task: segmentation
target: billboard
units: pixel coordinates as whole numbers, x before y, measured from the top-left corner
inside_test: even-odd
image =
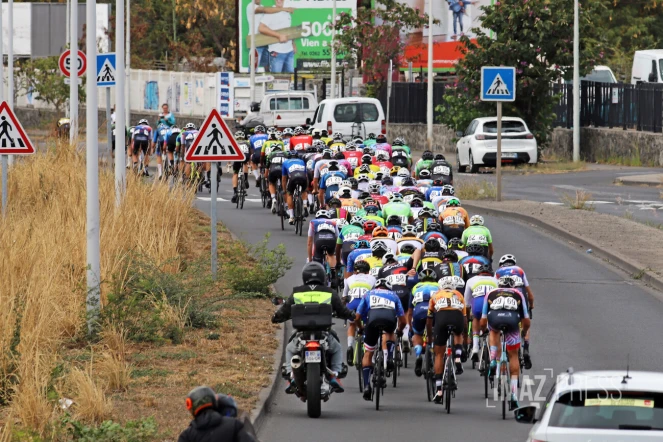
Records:
[[[433,66],[435,70],[451,70],[461,57],[459,39],[464,35],[471,39],[476,36],[475,29],[480,28],[483,11],[479,8],[493,4],[493,0],[449,0],[436,2],[430,2],[423,0],[397,0],[413,8],[422,10],[427,14],[431,13],[430,4],[432,3],[432,12],[433,18],[439,20],[439,24],[433,26],[431,31],[426,27],[422,29],[412,29],[401,31],[401,37],[405,44],[405,58],[413,60],[414,69],[422,67],[426,70],[428,62],[428,42],[429,32],[432,32],[433,44]]]
[[[239,72],[249,72],[249,53],[251,45],[251,36],[255,30],[256,57],[260,70],[276,74],[285,73],[293,73],[295,68],[304,71],[330,67],[331,52],[330,48],[332,31],[331,26],[333,0],[239,0],[238,16],[239,52]],[[356,0],[336,0],[338,14],[343,12],[356,14]],[[337,54],[337,61],[343,58]]]

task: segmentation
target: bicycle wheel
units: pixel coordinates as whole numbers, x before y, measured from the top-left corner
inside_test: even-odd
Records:
[[[260,190],[263,208],[266,208],[269,200],[269,196],[266,189],[266,184],[264,176],[263,176],[261,172],[260,179]]]
[[[508,392],[509,388],[509,385],[508,378],[507,378],[503,376],[499,379],[503,389],[502,392],[502,417],[504,421],[506,419],[507,403],[510,398],[510,396]],[[502,365],[504,365],[503,362]]]
[[[363,357],[363,341],[360,339],[358,339],[355,344],[356,346],[354,354],[355,358],[355,365],[358,376],[359,389],[360,393],[363,393],[363,369],[362,365]]]
[[[243,178],[240,174],[240,176],[238,176],[237,187],[237,194],[236,208],[239,208],[240,205],[241,195],[242,194],[241,189],[243,189],[244,184],[243,183]]]
[[[375,396],[376,410],[379,410],[380,401],[380,397],[382,392],[382,383],[384,366],[383,365],[383,357],[377,357],[375,363],[375,371],[374,378],[376,381],[374,384],[374,392]],[[377,351],[381,351],[379,346]]]
[[[429,402],[431,402],[435,394],[435,382],[433,378],[433,374],[432,357],[430,348],[427,345],[426,350],[424,357],[424,372],[426,384],[427,396]]]
[[[445,389],[444,393],[445,397],[445,407],[447,414],[450,414],[451,405],[452,389],[451,385],[453,376],[453,358],[448,356],[446,357],[445,372],[445,379],[443,383]]]
[[[399,366],[400,358],[399,353],[399,349],[397,345],[395,349],[394,347],[394,368],[392,374],[392,385],[395,389],[397,385],[397,381]]]
[[[294,206],[295,211],[294,216],[295,214],[295,233],[301,236],[303,229],[303,205],[302,201],[301,196],[297,189],[295,199],[295,208]]]
[[[240,203],[240,209],[243,209],[244,204],[247,194],[247,192],[245,188],[243,187],[240,191],[240,195],[238,199]]]
[[[480,363],[480,369],[484,378],[484,387],[485,399],[489,398],[488,397],[489,389],[489,377],[488,373],[489,367],[489,356],[488,351],[485,345],[484,346]]]

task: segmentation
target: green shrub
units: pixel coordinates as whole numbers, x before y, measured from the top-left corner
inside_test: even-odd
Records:
[[[89,442],[140,442],[152,440],[157,434],[157,425],[153,417],[133,421],[129,421],[122,425],[111,420],[105,421],[98,426],[89,426],[78,421],[72,420],[68,414],[62,420],[62,425],[67,433],[74,441]]]

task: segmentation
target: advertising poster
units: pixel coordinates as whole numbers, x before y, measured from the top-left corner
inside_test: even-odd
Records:
[[[295,68],[304,71],[330,67],[331,52],[330,48],[332,31],[331,26],[333,0],[239,0],[239,72],[249,72],[249,53],[251,45],[251,35],[255,30],[256,58],[259,66],[271,73],[293,73]],[[356,14],[356,0],[337,0],[337,14],[346,13]],[[337,63],[342,59],[342,54],[337,54]]]
[[[433,8],[432,12],[433,18],[439,20],[439,24],[433,26],[432,30],[433,46],[433,65],[435,70],[452,70],[457,62],[463,56],[460,52],[460,37],[464,35],[471,39],[476,36],[475,29],[481,27],[481,19],[483,11],[479,8],[493,4],[493,0],[449,0],[434,2],[429,2],[422,0],[399,0],[400,3],[406,4],[412,8],[418,8],[428,14],[431,3]],[[418,70],[421,66],[426,70],[428,62],[428,43],[429,31],[427,27],[422,29],[412,29],[401,32],[401,37],[406,44],[405,53],[406,58],[413,60],[413,68]]]
[[[218,99],[219,105],[219,112],[222,117],[227,118],[232,118],[234,114],[234,72],[222,72],[217,75],[219,75],[218,86],[219,95]]]

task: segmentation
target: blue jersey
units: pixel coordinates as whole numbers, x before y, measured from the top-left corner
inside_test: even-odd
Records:
[[[427,310],[430,299],[433,294],[440,290],[439,285],[435,282],[420,282],[415,285],[412,290],[410,296],[410,303],[411,307],[415,307],[419,306]]]
[[[249,142],[251,147],[254,151],[255,152],[256,151],[260,152],[264,143],[268,138],[268,134],[254,134],[249,138]]]
[[[328,219],[322,218],[320,219],[314,219],[310,221],[309,226],[308,237],[313,237],[318,234],[323,233],[333,233],[337,238],[339,233],[335,221]]]
[[[340,171],[329,171],[323,175],[320,181],[319,188],[325,191],[325,201],[331,199],[333,193],[337,192],[340,187],[342,181],[346,179],[346,174]]]
[[[306,172],[306,164],[302,159],[298,158],[289,158],[284,161],[282,167],[282,175],[288,177],[294,174],[298,173],[305,174]]]
[[[425,197],[427,201],[431,201],[432,202],[434,198],[438,197],[443,196],[442,186],[432,186],[427,189],[425,193]]]
[[[530,287],[525,273],[523,269],[518,266],[514,266],[510,266],[500,267],[495,273],[495,278],[499,279],[500,277],[505,276],[509,276],[516,277],[517,286],[515,288],[524,294],[524,287]]]
[[[167,134],[169,130],[169,127],[164,124],[159,124],[153,134],[153,139],[152,141],[160,147],[165,142],[167,138]]]
[[[136,141],[149,141],[151,138],[152,130],[151,126],[147,125],[139,125],[134,127],[132,134],[132,139]]]
[[[371,309],[392,310],[395,318],[404,316],[404,311],[399,297],[392,290],[378,289],[373,289],[366,293],[362,299],[357,309],[357,314],[359,314],[364,322],[364,323],[368,323],[368,316]]]
[[[488,258],[481,255],[469,255],[460,259],[458,263],[463,267],[465,274],[468,279],[473,276],[477,274],[480,267],[485,266],[490,266],[491,260]]]
[[[346,271],[350,273],[354,272],[354,265],[357,260],[361,260],[360,257],[364,255],[364,259],[372,255],[371,248],[366,248],[364,249],[356,249],[350,252],[347,258],[346,267]]]
[[[434,238],[442,241],[441,244],[443,241],[445,248],[448,241],[445,235],[439,232],[435,231],[424,232],[420,237],[420,239],[421,239],[425,242],[430,239]]]

